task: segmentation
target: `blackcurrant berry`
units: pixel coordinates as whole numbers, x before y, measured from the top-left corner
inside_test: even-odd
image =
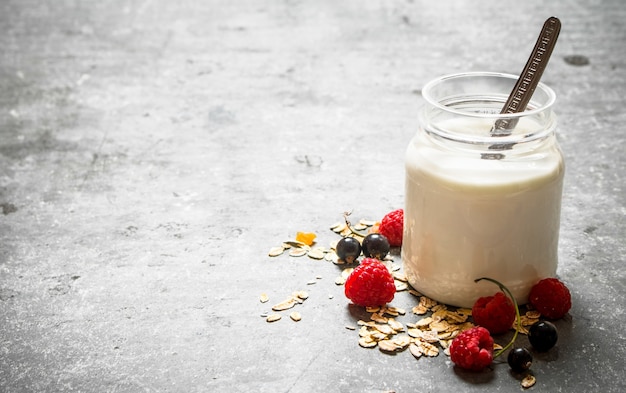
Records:
[[[525,348],[513,348],[509,353],[507,359],[508,364],[512,370],[519,373],[528,370],[531,366],[533,358],[531,353]]]
[[[531,344],[537,351],[542,352],[548,351],[550,349],[555,345],[558,339],[558,333],[556,327],[551,323],[547,321],[538,321],[533,324],[529,329],[528,338]]]
[[[342,260],[349,264],[350,264],[357,260],[361,253],[361,246],[360,242],[356,239],[351,237],[344,237],[337,243],[336,248],[336,252],[338,257]]]
[[[363,239],[362,246],[363,255],[367,257],[375,258],[381,260],[388,254],[390,249],[390,245],[386,237],[378,233],[369,234]]]

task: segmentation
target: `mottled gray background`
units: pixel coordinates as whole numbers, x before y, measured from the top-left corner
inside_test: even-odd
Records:
[[[393,356],[357,347],[357,333],[344,328],[360,316],[333,282],[341,269],[331,263],[284,256],[270,259],[267,250],[301,231],[315,231],[322,246],[338,237],[327,229],[348,209],[358,218],[380,219],[389,210],[403,206],[403,152],[416,130],[421,86],[441,74],[482,70],[520,73],[544,19],[555,14],[563,23],[560,39],[543,79],[558,94],[559,138],[567,163],[562,218],[559,276],[572,288],[573,309],[559,324],[560,342],[550,354],[536,357],[533,369],[538,381],[533,391],[623,392],[625,260],[625,176],[626,4],[622,1],[402,1],[192,0],[76,1],[4,0],[0,5],[0,389],[4,392],[190,392],[223,391],[303,392],[520,391],[519,383],[503,363],[482,374],[459,372],[445,356],[415,361],[407,351]],[[304,317],[298,324],[286,318],[269,325],[259,315],[297,289],[306,289],[311,297],[298,309]],[[392,303],[410,310],[416,299],[401,292]],[[267,305],[257,301],[263,291],[272,298]],[[409,314],[402,322],[417,320]]]

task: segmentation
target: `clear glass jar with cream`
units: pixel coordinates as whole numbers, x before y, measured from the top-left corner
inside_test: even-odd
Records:
[[[561,201],[565,162],[556,140],[556,118],[552,109],[555,99],[554,91],[541,82],[537,87],[525,112],[502,115],[501,110],[517,80],[516,76],[497,73],[466,73],[447,76],[431,81],[421,91],[426,102],[420,114],[420,129],[407,148],[405,160],[406,172],[404,226],[402,257],[404,268],[410,283],[416,290],[442,303],[470,308],[478,297],[493,295],[498,290],[491,282],[474,283],[475,278],[489,277],[500,281],[510,289],[520,304],[526,303],[530,289],[539,279],[556,276]],[[510,132],[499,134],[492,131],[499,118],[517,124]]]

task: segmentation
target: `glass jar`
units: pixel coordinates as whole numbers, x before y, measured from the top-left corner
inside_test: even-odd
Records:
[[[402,260],[410,284],[421,293],[442,303],[462,307],[471,307],[478,297],[494,295],[498,288],[485,280],[475,284],[476,278],[489,277],[498,280],[509,288],[520,304],[526,304],[530,288],[540,279],[554,276],[557,270],[561,198],[564,173],[564,160],[556,140],[556,118],[552,110],[555,99],[554,91],[544,84],[538,85],[526,110],[520,113],[501,115],[501,111],[518,78],[513,75],[480,72],[450,75],[429,82],[421,92],[426,102],[420,114],[420,129],[408,146],[405,159],[406,172],[404,229]],[[515,125],[511,131],[494,132],[494,125],[500,119]]]

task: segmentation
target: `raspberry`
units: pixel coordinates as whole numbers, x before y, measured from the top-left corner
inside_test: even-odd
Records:
[[[501,334],[509,330],[516,318],[516,314],[514,306],[511,300],[502,292],[497,292],[494,296],[482,297],[475,302],[472,309],[472,315],[475,323],[487,329],[493,335]]]
[[[531,305],[545,317],[549,319],[560,319],[571,309],[571,294],[567,287],[558,278],[547,278],[540,281],[532,287],[529,296],[529,301]]]
[[[391,212],[384,216],[380,224],[379,229],[379,233],[386,237],[392,247],[398,247],[402,245],[403,233],[403,209],[398,209]]]
[[[381,262],[373,258],[364,258],[348,277],[346,281],[344,290],[346,297],[350,299],[354,304],[367,307],[380,306],[390,302],[394,297],[396,290],[394,280],[386,266]]]
[[[476,326],[461,333],[453,340],[449,348],[451,360],[457,365],[465,369],[476,371],[480,371],[491,364],[493,359],[493,349],[494,343],[493,339],[490,335],[488,330],[480,326]]]

